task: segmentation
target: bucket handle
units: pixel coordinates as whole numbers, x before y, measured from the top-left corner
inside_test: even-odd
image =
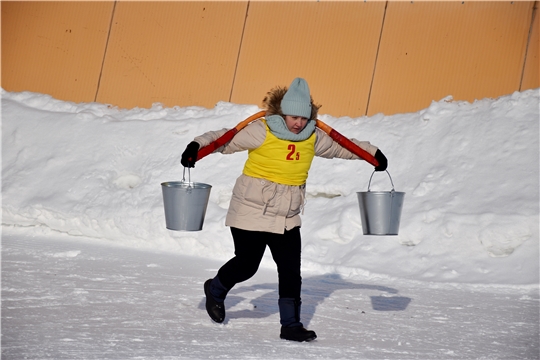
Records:
[[[188,187],[193,187],[190,185],[192,185],[190,173],[190,169],[188,166],[187,170],[188,168]],[[185,182],[186,167],[184,167],[183,171],[183,175],[182,182],[185,183],[186,181]]]
[[[395,190],[393,181],[388,171],[389,170],[385,170],[388,175],[390,179],[391,185],[392,183],[392,188],[391,192],[394,192]],[[372,178],[376,171],[373,171],[369,180],[368,188],[368,192],[370,192],[370,187]]]

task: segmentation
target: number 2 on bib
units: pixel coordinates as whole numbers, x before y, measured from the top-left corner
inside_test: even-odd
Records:
[[[293,144],[289,144],[288,146],[288,150],[290,150],[286,158],[288,160],[299,160],[300,155],[299,151],[297,154],[296,151],[296,146]]]

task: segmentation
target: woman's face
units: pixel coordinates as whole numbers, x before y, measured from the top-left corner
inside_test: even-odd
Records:
[[[285,115],[285,122],[288,129],[290,131],[295,134],[297,134],[301,132],[305,127],[306,126],[309,119],[299,116],[295,116]]]

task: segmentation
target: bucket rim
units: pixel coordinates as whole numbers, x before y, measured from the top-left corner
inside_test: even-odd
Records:
[[[165,181],[167,182],[162,182],[161,185],[163,187],[172,188],[179,187],[177,188],[183,187],[187,187],[191,186],[195,188],[210,188],[213,186],[212,185],[204,183],[198,182],[175,181]]]
[[[396,190],[384,191],[374,191],[368,190],[370,191],[365,191],[355,192],[358,194],[388,194],[392,193],[397,194],[406,194],[405,192],[395,191]]]

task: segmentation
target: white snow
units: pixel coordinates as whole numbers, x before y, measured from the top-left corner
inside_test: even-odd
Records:
[[[43,94],[2,92],[2,358],[98,359],[247,358],[448,359],[539,358],[539,114],[540,88],[470,103],[447,97],[416,113],[352,118],[323,115],[319,118],[347,137],[370,141],[385,153],[396,190],[406,192],[399,236],[363,236],[356,192],[366,191],[373,168],[364,161],[314,159],[307,185],[308,201],[303,218],[303,324],[319,333],[318,340],[305,345],[279,340],[275,265],[267,253],[258,275],[234,288],[226,302],[228,317],[223,325],[212,324],[204,309],[202,283],[233,255],[232,239],[224,221],[234,181],[241,172],[247,153],[230,155],[212,154],[201,160],[191,172],[191,180],[213,185],[202,232],[182,232],[166,230],[160,182],[182,180],[181,152],[194,137],[206,131],[231,127],[261,109],[257,106],[219,102],[214,108],[154,106],[150,109],[119,109],[105,104],[64,102]],[[374,174],[371,190],[391,190],[390,181],[384,172]]]

